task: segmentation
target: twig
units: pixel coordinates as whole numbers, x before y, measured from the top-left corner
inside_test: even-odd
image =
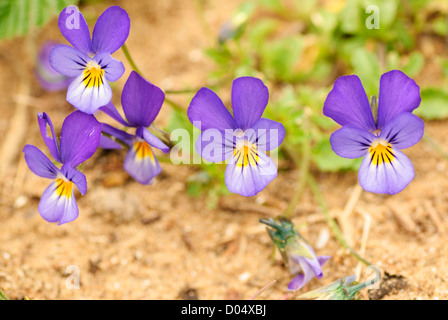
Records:
[[[432,138],[426,131],[425,134],[423,136],[423,140],[427,143],[436,151],[446,160],[448,161],[448,153],[436,142],[434,138]]]
[[[335,220],[330,215],[325,202],[321,193],[312,175],[308,175],[307,179],[311,189],[321,208],[324,214],[326,220],[333,233],[340,244],[349,251],[351,255],[352,255],[357,259],[366,265],[369,266],[372,264],[363,258],[353,249],[350,246],[346,241],[341,232]]]
[[[364,217],[364,222],[362,238],[360,252],[361,255],[365,255],[368,239],[371,223],[371,215],[367,212],[365,210],[359,209],[358,210]],[[361,279],[362,266],[361,262],[359,262],[357,267],[356,276],[357,274],[357,279]]]
[[[340,222],[342,227],[343,233],[349,244],[353,245],[353,229],[352,225],[350,221],[350,217],[356,206],[359,200],[363,190],[357,182],[345,206],[343,211],[340,216]]]

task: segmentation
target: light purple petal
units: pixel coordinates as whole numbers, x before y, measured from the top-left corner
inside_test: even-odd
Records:
[[[245,136],[248,137],[248,140],[254,143],[256,142],[258,149],[262,151],[269,151],[274,149],[280,146],[284,139],[285,135],[285,130],[284,125],[280,123],[269,119],[261,118],[253,124],[251,128],[246,131]]]
[[[112,58],[110,54],[106,52],[99,52],[94,58],[94,59],[100,66],[105,72],[105,77],[108,81],[113,82],[117,81],[122,76],[125,71],[125,68],[122,62],[113,58]]]
[[[251,127],[256,121],[260,119],[267,105],[269,98],[269,92],[267,88],[260,79],[249,77],[241,77],[233,80],[232,91],[232,104],[234,117],[239,128],[245,130]]]
[[[418,117],[408,112],[404,112],[397,116],[391,121],[386,124],[380,135],[380,138],[384,139],[397,149],[404,149],[412,146],[419,142],[423,136],[424,132],[424,122]]]
[[[362,129],[352,127],[344,126],[333,133],[330,137],[330,143],[333,151],[338,155],[345,158],[354,159],[359,158],[365,156],[369,148],[373,141],[377,138],[371,133]]]
[[[277,168],[273,161],[262,151],[258,151],[258,160],[256,165],[249,164],[245,166],[239,165],[236,162],[235,156],[230,159],[225,172],[225,182],[227,187],[230,192],[239,194],[243,196],[250,197],[254,196],[264,189],[277,175]]]
[[[87,191],[87,181],[85,175],[77,170],[73,168],[72,168],[70,164],[65,164],[61,169],[62,174],[70,181],[72,181],[76,186],[82,195],[85,195]]]
[[[94,154],[98,147],[101,135],[102,124],[97,121],[93,115],[89,115],[79,111],[75,111],[66,118],[62,127],[60,143],[61,151],[61,158],[64,164],[68,163],[75,167],[90,158]]]
[[[121,124],[127,127],[130,125],[127,122],[121,115],[116,108],[112,102],[111,102],[106,105],[98,109],[105,113],[112,118]]]
[[[302,267],[303,272],[298,275],[289,283],[288,288],[289,290],[294,291],[301,289],[303,287],[311,280],[315,277],[315,274],[313,270],[309,264],[304,260],[306,258],[301,258],[301,262],[300,263]]]
[[[75,107],[83,112],[88,114],[92,114],[96,112],[99,108],[106,105],[111,101],[112,95],[112,91],[109,84],[107,80],[100,84],[96,86],[88,87],[84,84],[84,75],[82,74],[75,78],[69,87],[67,93],[67,101]]]
[[[195,144],[196,152],[204,159],[211,162],[216,163],[224,162],[232,157],[234,151],[235,139],[233,134],[233,130],[227,130],[223,132],[216,129],[207,129],[200,134]]]
[[[132,71],[124,87],[122,94],[122,106],[127,120],[132,127],[146,127],[150,126],[157,116],[161,108],[165,98],[165,96],[162,90],[145,79],[136,72]]]
[[[58,162],[62,163],[60,156],[59,146],[53,125],[49,116],[45,113],[38,113],[38,122],[40,129],[42,137],[53,158]],[[51,136],[48,136],[48,127],[51,132]]]
[[[399,70],[393,70],[382,75],[380,81],[380,85],[378,105],[378,128],[383,129],[387,124],[390,121],[402,112],[411,112],[419,106],[421,101],[420,88],[414,81]]]
[[[78,76],[82,74],[86,67],[87,63],[91,60],[88,56],[76,49],[72,47],[65,45],[58,45],[53,48],[50,54],[50,63],[53,69],[65,76],[73,78]]]
[[[63,90],[67,89],[70,84],[73,80],[61,74],[52,68],[50,62],[50,53],[53,48],[59,44],[52,41],[48,41],[42,45],[36,64],[34,71],[35,76],[44,90],[49,91],[56,91]]]
[[[362,162],[359,172],[359,183],[364,190],[375,193],[388,194],[395,194],[400,192],[414,179],[414,168],[409,158],[400,151],[392,147],[392,152],[395,158],[389,163],[384,162],[378,165],[374,165],[371,161],[370,155],[367,155]]]
[[[94,53],[90,36],[89,28],[85,19],[81,12],[79,12],[76,6],[70,6],[64,9],[63,9],[59,16],[58,23],[59,28],[64,37],[77,49],[83,53],[90,56]]]
[[[56,178],[59,172],[59,169],[36,147],[32,145],[26,145],[23,149],[25,160],[30,170],[35,174],[40,177],[52,179]]]
[[[143,158],[139,158],[137,155],[137,145],[135,144],[131,146],[126,156],[124,163],[124,168],[127,173],[138,182],[145,185],[151,184],[153,180],[162,170],[159,163],[157,159],[153,153],[150,147],[151,153]]]
[[[340,125],[353,127],[370,131],[374,131],[376,127],[368,99],[359,77],[355,75],[339,77],[335,82],[333,88],[328,95],[324,104],[323,111],[324,115],[331,118]]]
[[[92,36],[92,41],[95,52],[105,51],[106,52],[113,53],[119,49],[125,42],[129,35],[130,29],[130,20],[126,11],[118,6],[113,6],[106,9],[97,21]]]
[[[150,145],[160,150],[165,153],[168,153],[170,150],[170,148],[158,138],[147,129],[143,127],[137,128],[136,135],[143,139]]]
[[[133,143],[135,136],[129,134],[124,131],[117,129],[113,127],[108,124],[103,123],[102,132],[103,132],[110,135],[123,142],[131,146]]]
[[[223,131],[227,129],[236,129],[237,127],[234,119],[224,105],[220,98],[211,90],[207,88],[201,88],[196,94],[192,100],[188,108],[187,113],[189,119],[193,125],[201,130],[216,129]]]
[[[59,222],[59,225],[70,222],[74,220],[78,217],[79,212],[74,193],[72,188],[72,193],[70,197],[63,196],[59,196],[56,191],[57,187],[56,180],[47,187],[42,196],[38,206],[38,210],[43,219],[47,221],[52,223]]]

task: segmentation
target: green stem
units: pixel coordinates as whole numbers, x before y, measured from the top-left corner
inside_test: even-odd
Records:
[[[308,175],[308,181],[309,185],[323,212],[326,220],[336,238],[339,242],[345,249],[349,250],[352,255],[361,262],[368,266],[373,265],[363,258],[353,249],[348,244],[343,236],[341,231],[338,226],[336,222],[331,216],[328,210],[325,202],[317,184],[312,175]]]
[[[170,99],[169,99],[165,97],[165,102],[167,102],[171,107],[177,111],[181,111],[181,112],[185,111],[183,107],[178,104]]]
[[[311,153],[311,149],[310,140],[306,138],[303,142],[302,149],[302,159],[298,165],[300,166],[300,169],[298,177],[298,184],[295,192],[292,199],[291,199],[287,208],[284,212],[283,215],[289,218],[297,206],[306,188],[307,177],[308,175],[310,163]],[[293,151],[288,148],[288,151],[293,159],[297,159]],[[296,161],[296,165],[299,160]]]
[[[436,151],[446,160],[448,161],[448,153],[436,142],[434,138],[432,138],[426,131],[425,134],[423,136],[423,140],[427,143]]]
[[[142,77],[143,75],[138,68],[135,63],[131,56],[127,47],[126,44],[123,44],[122,49],[124,53],[126,58],[131,66],[133,70],[140,74]]]
[[[0,290],[0,300],[8,300],[3,294]]]
[[[122,141],[107,133],[104,132],[100,133],[104,136],[109,138],[115,142],[119,144],[125,148],[129,148],[129,145],[128,145]]]
[[[179,94],[192,93],[196,92],[201,89],[199,88],[194,88],[192,89],[173,90],[167,90],[166,89],[165,94]]]

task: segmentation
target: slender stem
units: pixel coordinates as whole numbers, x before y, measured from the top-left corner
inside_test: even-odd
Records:
[[[302,147],[302,159],[299,164],[300,168],[298,178],[298,182],[297,187],[293,196],[289,203],[288,207],[286,209],[283,214],[284,216],[289,217],[291,216],[298,204],[306,188],[307,177],[309,170],[311,154],[311,147],[309,139],[304,139]],[[297,158],[292,150],[288,151],[292,157]]]
[[[446,160],[448,161],[448,153],[436,142],[434,138],[432,138],[426,131],[425,134],[423,136],[423,140],[427,143],[436,151]]]
[[[129,148],[129,145],[128,145],[122,141],[107,133],[103,132],[101,134],[106,137],[119,144],[125,148]]]
[[[373,265],[363,258],[353,249],[349,245],[344,238],[335,220],[331,216],[327,208],[326,204],[320,191],[312,175],[308,175],[308,182],[311,189],[318,202],[321,207],[324,214],[326,220],[328,224],[332,230],[336,238],[343,247],[350,251],[351,255],[352,255],[357,259],[363,263],[368,266]]]
[[[135,63],[131,56],[127,47],[126,44],[123,44],[122,49],[124,53],[126,58],[131,66],[133,70],[140,74],[142,77],[143,75],[138,68]]]
[[[201,89],[199,88],[194,88],[192,89],[173,90],[167,90],[166,89],[165,94],[179,94],[192,93],[196,92]]]
[[[0,290],[0,300],[8,300],[3,294]]]
[[[181,112],[185,111],[184,108],[172,100],[165,97],[165,102],[167,102],[171,107],[177,111],[181,111]]]

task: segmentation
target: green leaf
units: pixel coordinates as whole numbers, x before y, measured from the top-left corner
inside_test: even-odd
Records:
[[[409,57],[409,59],[406,65],[401,69],[407,76],[411,77],[411,78],[416,76],[422,69],[424,65],[425,60],[422,54],[418,52],[413,52]]]
[[[30,30],[36,27],[41,27],[47,23],[52,17],[56,16],[66,7],[70,5],[77,4],[78,0],[0,0],[0,39],[7,39],[26,35]]]
[[[0,300],[8,300],[3,294],[0,290]]]
[[[422,101],[420,107],[414,112],[418,115],[427,120],[445,119],[448,118],[448,93],[447,93],[440,89],[434,88],[429,88],[422,90],[421,95]]]
[[[359,48],[354,51],[351,61],[354,71],[360,78],[366,91],[367,95],[377,95],[378,91],[380,71],[380,67],[377,59],[374,53],[370,52],[363,48]]]

